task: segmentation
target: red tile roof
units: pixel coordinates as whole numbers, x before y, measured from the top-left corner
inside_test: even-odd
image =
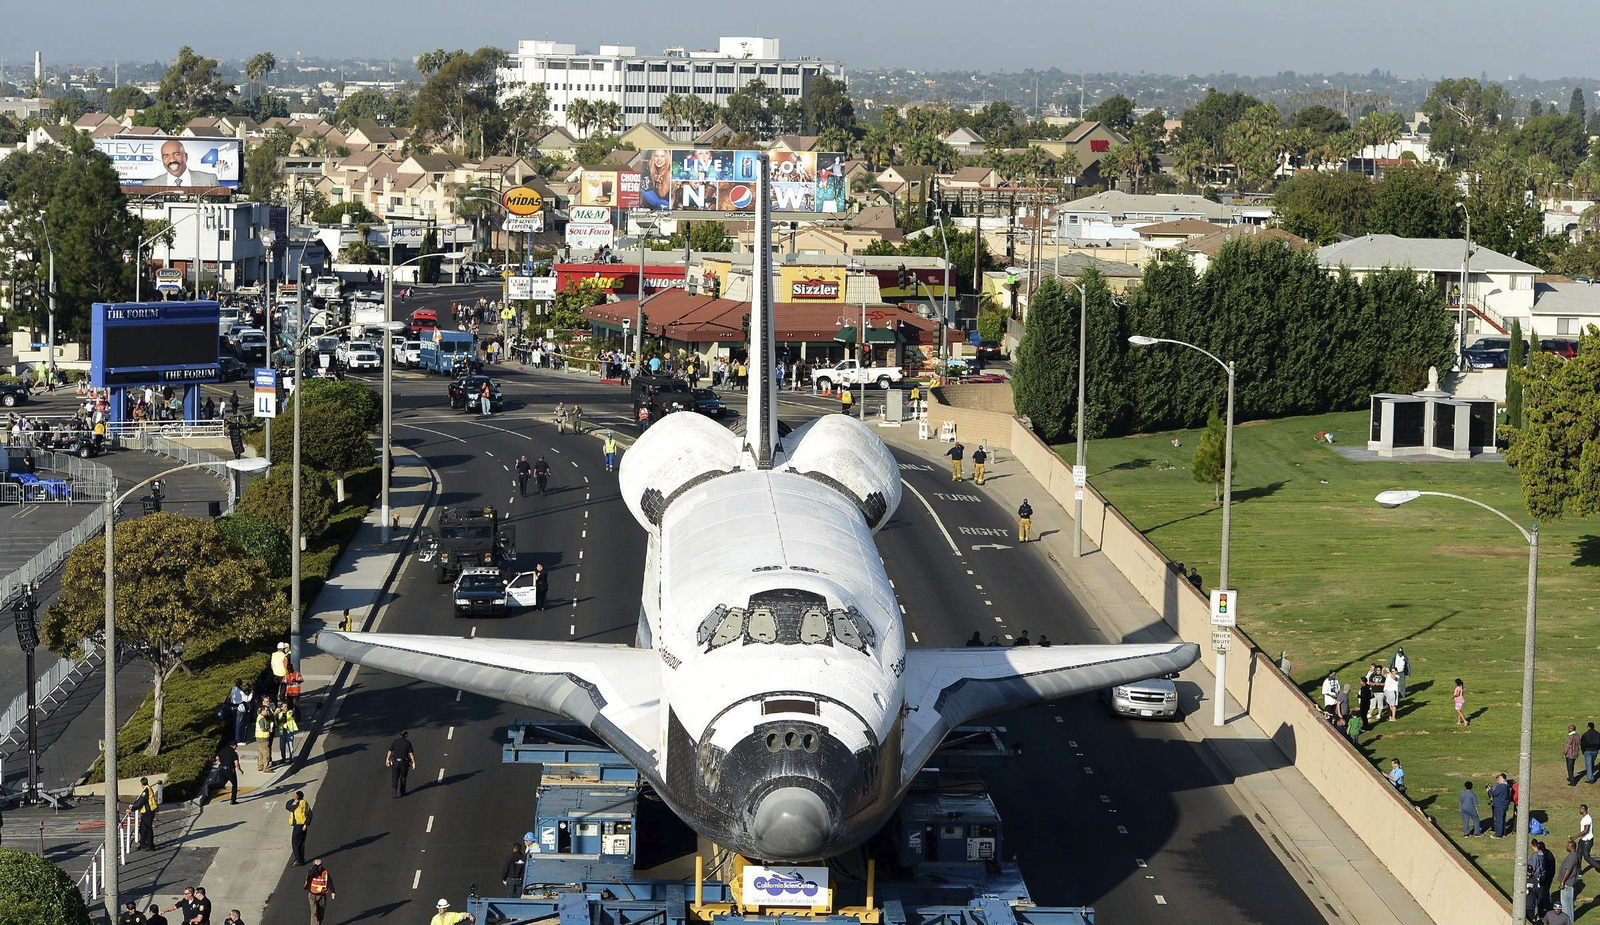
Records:
[[[707,295],[693,295],[683,290],[670,290],[647,298],[644,313],[649,316],[646,333],[687,342],[735,342],[744,340],[743,319],[750,310],[750,303],[728,299],[714,299]],[[832,342],[840,327],[837,320],[842,316],[848,326],[860,317],[860,305],[779,302],[774,304],[777,341],[791,343]],[[938,323],[892,305],[868,305],[869,327],[882,327],[894,321],[904,321],[921,334],[938,331]],[[585,308],[585,316],[593,321],[619,326],[624,319],[632,320],[636,314],[635,299],[629,299]]]

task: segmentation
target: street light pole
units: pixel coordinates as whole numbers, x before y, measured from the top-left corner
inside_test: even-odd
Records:
[[[384,321],[385,330],[383,335],[385,342],[383,376],[381,453],[380,466],[381,490],[380,495],[381,539],[385,544],[391,540],[391,458],[392,414],[393,332],[387,328],[393,319],[394,237],[392,226],[387,234],[388,267],[385,276]]]
[[[1172,339],[1133,335],[1127,341],[1136,346],[1147,346],[1164,343],[1187,347],[1203,354],[1221,366],[1227,376],[1227,398],[1224,471],[1223,518],[1218,589],[1229,589],[1229,579],[1231,532],[1231,486],[1233,455],[1234,405],[1236,367],[1233,361],[1224,361],[1208,351],[1193,344]],[[1213,726],[1226,726],[1225,687],[1227,644],[1214,638],[1215,666],[1215,683],[1213,699]]]
[[[1074,531],[1073,554],[1076,559],[1083,556],[1083,505],[1084,485],[1078,483],[1086,474],[1086,452],[1084,426],[1086,331],[1086,288],[1077,282],[1069,282],[1080,294],[1080,313],[1078,339],[1076,435],[1076,453],[1074,469]]]
[[[1518,764],[1519,789],[1518,793],[1512,893],[1510,899],[1510,924],[1517,925],[1524,922],[1528,883],[1526,869],[1529,843],[1532,771],[1531,766],[1535,661],[1536,651],[1537,567],[1539,544],[1539,529],[1536,523],[1525,529],[1502,511],[1469,497],[1445,492],[1414,490],[1383,491],[1374,499],[1381,507],[1392,508],[1424,496],[1441,497],[1465,502],[1489,511],[1508,523],[1525,539],[1529,548],[1524,638],[1521,719]]]
[[[302,350],[305,342],[304,289],[304,266],[297,269],[297,322],[293,353],[294,373],[291,496],[291,574],[290,655],[293,665],[300,666],[301,614],[301,548],[303,543],[301,520],[301,397],[304,385],[304,361]]]

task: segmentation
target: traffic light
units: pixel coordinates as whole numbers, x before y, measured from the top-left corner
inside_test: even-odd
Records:
[[[904,292],[911,290],[912,286],[911,276],[905,264],[898,265],[898,288]]]
[[[750,337],[751,317],[750,313],[746,312],[742,317],[741,321],[744,341],[748,341]]]
[[[720,299],[721,287],[720,277],[714,276],[709,277],[709,293],[712,299]]]
[[[642,335],[648,332],[649,319],[647,314],[641,312],[640,317],[640,332]]]

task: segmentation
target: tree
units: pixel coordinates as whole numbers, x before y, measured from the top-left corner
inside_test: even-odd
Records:
[[[80,117],[95,110],[90,101],[79,92],[58,97],[51,101],[49,109],[49,116],[52,121],[58,124],[75,122]]]
[[[649,249],[662,252],[681,251],[685,245],[685,225],[688,229],[688,245],[690,250],[696,252],[732,252],[735,242],[728,232],[725,223],[718,221],[696,221],[691,223],[681,222],[678,230],[668,238],[651,240],[647,242]]]
[[[844,82],[825,74],[819,74],[810,81],[804,101],[804,128],[808,133],[820,135],[830,130],[851,131],[855,125],[855,114],[853,105]]]
[[[757,78],[729,95],[723,110],[723,120],[735,133],[747,133],[760,137],[768,136],[772,131],[773,116],[772,107],[783,105],[781,94],[776,95],[764,82]]]
[[[1248,108],[1226,131],[1223,138],[1223,146],[1227,156],[1235,165],[1238,185],[1242,187],[1248,185],[1259,189],[1269,182],[1278,164],[1280,113],[1270,104],[1263,103]]]
[[[264,202],[275,200],[283,176],[280,159],[289,155],[293,147],[294,137],[282,127],[272,129],[257,145],[248,146],[245,155],[245,171],[243,191],[248,199]]]
[[[439,254],[437,232],[431,226],[425,233],[419,249],[419,262],[418,275],[419,281],[425,284],[435,284],[439,281],[441,260],[433,255]]]
[[[1586,100],[1584,90],[1580,87],[1573,87],[1567,115],[1577,118],[1580,123],[1586,123]]]
[[[140,110],[150,105],[153,101],[151,97],[137,86],[129,85],[123,85],[109,91],[106,101],[106,109],[109,114],[119,117],[129,110]]]
[[[312,215],[312,221],[318,224],[327,225],[345,223],[347,216],[350,224],[371,224],[380,221],[367,206],[356,200],[348,200],[332,204],[325,208],[315,211]]]
[[[1296,112],[1289,121],[1289,129],[1306,129],[1318,136],[1325,136],[1349,130],[1352,125],[1345,116],[1330,107],[1319,104],[1314,104]]]
[[[256,95],[261,95],[261,78],[276,69],[277,61],[274,54],[270,50],[253,55],[246,63],[245,72],[250,81],[256,84]]]
[[[301,396],[302,405],[308,409],[321,404],[330,404],[349,409],[355,413],[361,429],[371,431],[380,424],[382,412],[381,398],[371,386],[356,380],[338,380],[318,378],[309,378],[305,384],[306,392]]]
[[[564,289],[557,293],[552,320],[552,326],[561,330],[569,330],[588,327],[583,313],[586,308],[605,303],[608,298],[610,290],[602,286],[598,280],[585,278],[571,283]]]
[[[1460,237],[1462,214],[1456,203],[1462,199],[1452,171],[1426,164],[1408,164],[1387,170],[1374,189],[1372,207],[1366,221],[1366,232],[1417,238],[1443,238]]]
[[[1048,443],[1061,443],[1071,431],[1071,413],[1076,393],[1076,312],[1068,309],[1065,286],[1052,273],[1039,283],[1030,302],[1022,339],[1016,351],[1012,384],[1014,405],[1019,415],[1029,418],[1035,431]]]
[[[1545,156],[1558,167],[1562,178],[1569,176],[1588,155],[1588,135],[1583,119],[1575,116],[1550,113],[1529,118],[1508,140],[1512,154],[1523,158]]]
[[[1600,330],[1591,324],[1580,338],[1579,355],[1568,361],[1549,353],[1537,353],[1519,377],[1523,383],[1523,426],[1501,430],[1509,439],[1506,461],[1517,470],[1524,500],[1535,519],[1546,520],[1569,514],[1587,518],[1600,510]]]
[[[363,89],[349,95],[342,100],[333,112],[332,121],[342,129],[348,130],[364,119],[387,125],[404,125],[410,122],[410,101],[402,91],[389,94],[373,89]]]
[[[275,606],[265,566],[238,548],[209,520],[161,513],[115,525],[115,622],[120,643],[150,665],[153,672],[153,719],[145,756],[159,755],[162,746],[165,682],[184,665],[184,651],[197,644],[223,638],[250,639],[267,630],[281,613]],[[62,574],[61,591],[42,624],[42,638],[53,651],[70,651],[80,639],[96,637],[104,617],[104,537],[98,537],[81,544],[70,553]]]
[[[0,848],[0,921],[8,925],[90,925],[91,919],[82,895],[71,877],[49,860],[31,853],[8,848]]]
[[[449,54],[418,91],[412,110],[413,126],[425,139],[466,152],[486,144],[486,121],[498,121],[497,72],[506,62],[506,53],[500,49],[486,46],[470,53],[460,51]]]
[[[1224,156],[1224,137],[1230,127],[1241,118],[1246,111],[1261,104],[1261,101],[1239,90],[1224,94],[1211,87],[1200,103],[1182,114],[1177,142],[1196,142],[1204,146],[1210,156],[1210,163],[1220,163]]]
[[[269,577],[276,579],[288,576],[291,562],[291,551],[289,541],[285,533],[270,521],[260,515],[235,511],[215,521],[219,531],[242,552],[259,561],[266,567]]]
[[[1520,428],[1523,423],[1523,385],[1521,377],[1525,370],[1527,359],[1527,344],[1523,336],[1520,319],[1513,319],[1510,334],[1510,344],[1508,354],[1505,407],[1505,425],[1513,429]]]
[[[1498,84],[1484,85],[1475,78],[1444,79],[1435,84],[1421,107],[1431,127],[1429,146],[1431,151],[1444,157],[1447,164],[1458,167],[1473,160],[1480,152],[1482,141],[1513,111],[1515,99]]]
[[[1349,173],[1307,171],[1289,178],[1274,193],[1273,202],[1279,225],[1286,230],[1318,245],[1332,244],[1341,234],[1356,235],[1363,233],[1368,213],[1372,207],[1375,193],[1373,184],[1363,177]]]
[[[1098,121],[1103,122],[1116,131],[1124,133],[1132,129],[1134,122],[1134,101],[1119,93],[1088,108],[1084,115],[1084,121]]]
[[[582,136],[586,138],[594,125],[594,102],[585,98],[578,98],[570,101],[567,106],[566,114],[567,120],[578,132]],[[580,158],[579,163],[585,163]]]
[[[187,44],[180,48],[174,64],[163,75],[155,95],[158,101],[166,103],[176,109],[208,114],[224,110],[233,87],[217,76],[218,61],[200,56]]]
[[[159,100],[153,104],[138,112],[133,121],[133,125],[158,128],[165,134],[175,134],[193,116],[189,111],[179,108],[165,100]]]
[[[506,97],[500,105],[507,124],[507,139],[510,143],[510,155],[520,156],[524,141],[533,143],[547,126],[550,102],[544,83],[523,84],[515,93]]]
[[[287,534],[292,534],[292,467],[288,464],[273,465],[264,477],[258,478],[249,485],[236,508],[242,512],[257,514],[267,519]],[[301,471],[301,532],[304,537],[318,537],[325,528],[332,512],[333,503],[332,490],[326,477],[316,470],[302,464]]]
[[[594,128],[603,132],[620,132],[623,125],[623,115],[620,105],[614,101],[602,100],[593,103],[592,116]]]
[[[1209,412],[1205,429],[1200,437],[1191,461],[1191,473],[1195,483],[1210,484],[1214,490],[1214,503],[1220,503],[1225,472],[1226,450],[1225,421],[1218,411],[1214,404]]]
[[[307,420],[301,424],[304,463],[334,475],[336,502],[343,503],[345,499],[345,477],[347,473],[373,464],[374,448],[358,412],[341,404],[323,402],[303,408]]]

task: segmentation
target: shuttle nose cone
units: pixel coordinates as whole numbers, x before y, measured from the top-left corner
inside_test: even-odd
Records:
[[[820,858],[831,830],[830,814],[820,796],[811,790],[795,787],[785,787],[772,792],[762,800],[755,813],[753,834],[764,861],[798,861]]]

